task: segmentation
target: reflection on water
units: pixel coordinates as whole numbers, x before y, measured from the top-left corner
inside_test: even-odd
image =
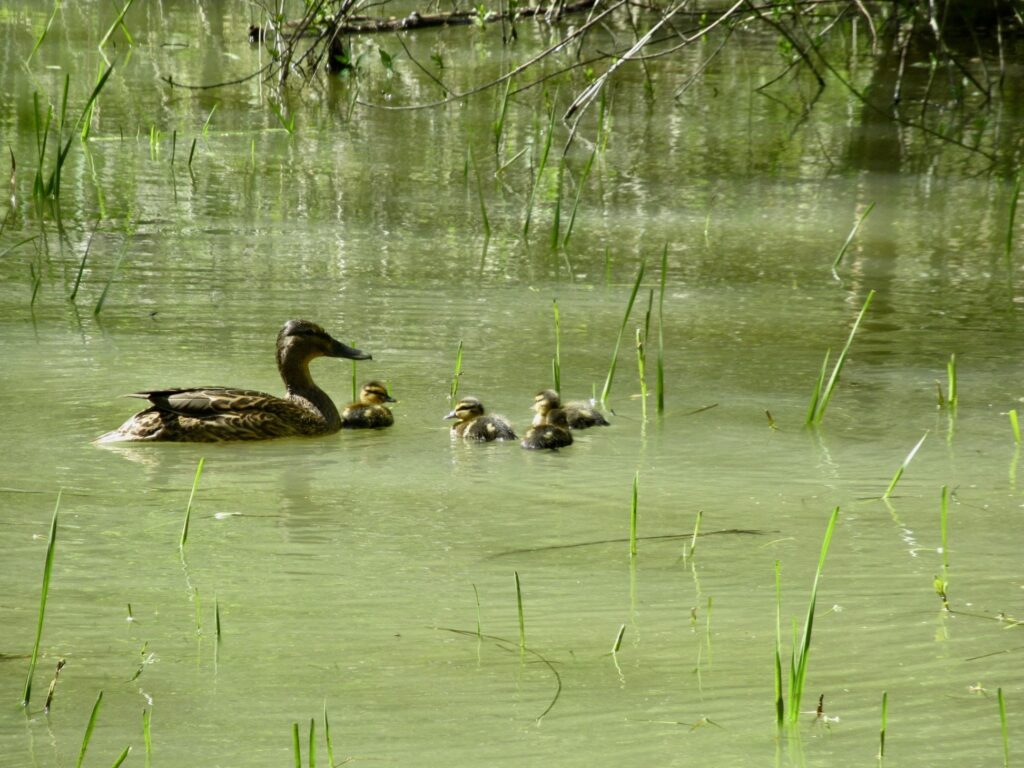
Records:
[[[1006,413],[1020,406],[1020,268],[1003,260],[1003,189],[979,178],[834,170],[817,153],[842,141],[850,107],[845,94],[828,92],[816,108],[819,136],[778,137],[776,105],[753,102],[739,64],[711,71],[700,117],[667,99],[617,94],[609,143],[595,165],[565,253],[549,249],[557,188],[541,178],[529,238],[521,237],[529,156],[476,185],[467,169],[467,147],[490,170],[494,105],[484,98],[445,111],[348,113],[349,83],[304,95],[294,136],[279,130],[254,81],[242,89],[187,95],[153,87],[155,68],[198,82],[223,76],[224,60],[255,55],[233,30],[248,25],[247,11],[204,9],[173,3],[129,12],[140,41],[104,96],[90,148],[73,145],[59,225],[27,201],[32,91],[55,94],[62,70],[4,68],[2,126],[21,162],[0,250],[32,234],[40,237],[0,258],[0,315],[5,341],[0,377],[5,622],[0,677],[7,692],[20,691],[35,628],[45,538],[58,490],[63,489],[57,550],[35,690],[44,690],[58,658],[66,658],[51,713],[0,716],[0,766],[67,765],[99,689],[105,696],[88,759],[111,761],[129,743],[142,761],[141,708],[152,712],[153,761],[271,766],[291,759],[291,727],[329,711],[336,758],[456,765],[552,763],[837,765],[875,755],[881,693],[888,692],[893,764],[973,764],[999,761],[997,688],[1012,702],[1024,693],[1007,621],[1019,599],[1019,460]],[[226,384],[281,394],[272,345],[282,321],[305,316],[373,355],[355,375],[387,381],[399,399],[392,429],[245,445],[91,445],[139,404],[120,395],[150,387]],[[535,391],[551,385],[558,299],[562,393],[583,399],[602,388],[640,258],[649,268],[621,346],[609,404],[612,427],[585,432],[558,454],[451,440],[445,416],[459,341],[464,347],[459,394],[478,396],[524,431]],[[827,722],[807,717],[797,742],[778,741],[774,730],[775,562],[781,562],[783,653],[803,615],[828,513],[842,507],[820,591],[807,695],[809,708],[823,695]],[[654,389],[660,251],[669,243],[664,323],[666,411],[642,421],[634,334],[652,300],[646,383]],[[820,430],[804,429],[809,396],[826,349],[839,350],[869,290],[877,291]],[[91,30],[76,4],[63,9],[68,60],[48,47],[45,61],[93,72]],[[540,141],[530,100],[511,104],[501,161]],[[953,493],[948,522],[950,614],[933,591],[940,567],[939,498],[943,485]],[[449,45],[454,77],[469,77],[459,36],[452,30],[409,37],[415,53]],[[351,399],[351,364],[322,360],[312,372],[338,404]],[[935,405],[951,352],[958,356],[961,399],[955,414]],[[627,556],[632,482],[638,472],[639,558]],[[874,208],[833,278],[830,267],[846,235],[870,202]],[[177,548],[198,459],[205,458],[184,554]],[[930,434],[886,505],[879,497],[924,431]],[[33,41],[5,26],[5,49],[23,61]],[[588,160],[579,142],[566,161],[570,177]],[[515,574],[519,575],[526,651],[521,653]],[[193,136],[198,144],[191,174],[180,163]],[[146,137],[156,123],[165,138],[154,156]],[[178,130],[177,165],[170,167],[167,133]],[[481,190],[494,234],[482,236]],[[772,52],[750,66],[775,72]],[[526,26],[519,45],[539,44]]]

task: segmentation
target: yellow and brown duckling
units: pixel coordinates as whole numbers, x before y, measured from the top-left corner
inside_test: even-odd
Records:
[[[537,450],[554,450],[571,445],[574,441],[569,428],[566,411],[560,408],[552,408],[545,412],[541,423],[535,422],[526,433],[521,443],[522,448]],[[540,413],[537,418],[541,418]]]
[[[178,388],[137,392],[129,396],[150,400],[150,407],[136,414],[117,429],[98,438],[97,443],[132,441],[208,442],[264,439],[291,436],[317,436],[337,432],[342,426],[341,416],[329,396],[314,383],[309,370],[309,362],[321,356],[362,360],[371,359],[371,355],[346,345],[333,338],[320,325],[304,320],[290,320],[282,328],[277,339],[277,365],[286,388],[283,399],[258,391],[218,387]]]
[[[605,418],[598,410],[585,403],[579,402],[569,402],[562,405],[558,392],[546,388],[535,395],[533,409],[536,413],[533,423],[536,427],[547,422],[547,414],[557,409],[564,411],[567,426],[572,429],[584,429],[596,426],[608,426],[609,422]]]
[[[394,422],[393,413],[383,404],[397,402],[389,395],[385,386],[380,381],[371,381],[361,387],[359,400],[348,405],[341,411],[342,428],[382,428],[392,426]]]
[[[516,440],[517,437],[511,424],[501,416],[486,414],[482,402],[474,397],[465,397],[458,402],[450,413],[446,415],[444,419],[459,419],[457,423],[451,428],[452,437],[460,437],[470,440],[484,441],[503,440]]]

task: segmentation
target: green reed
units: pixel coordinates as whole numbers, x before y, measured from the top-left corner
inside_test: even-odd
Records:
[[[881,720],[880,733],[879,752],[878,756],[880,761],[884,757],[885,751],[885,745],[887,726],[887,691],[883,691],[881,706]]]
[[[606,377],[600,398],[602,406],[606,405],[617,365],[618,354],[622,339],[640,286],[644,276],[646,264],[645,260],[641,260],[640,267],[632,289],[616,340],[608,373]]]
[[[855,335],[875,293],[873,288],[868,293],[861,309],[854,323],[847,340],[835,363],[827,382],[825,384],[825,376],[831,349],[827,350],[820,374],[813,392],[806,422],[807,426],[820,423],[824,415],[833,393]]]
[[[485,201],[483,186],[479,170],[472,151],[468,150],[469,163],[474,173],[481,216],[481,223],[483,230],[485,239],[489,239],[491,235],[491,229]]]
[[[31,657],[22,699],[22,707],[28,707],[31,696],[33,677],[38,660],[39,650],[41,639],[55,553],[59,509],[62,495],[62,489],[58,494],[49,530],[42,582],[35,640]]]
[[[27,67],[37,51],[43,43],[50,29],[61,6],[61,0],[55,0],[51,13],[43,29],[40,33],[29,55],[24,62]]]
[[[53,677],[49,685],[43,709],[45,714],[50,712],[60,673],[66,664],[66,660],[60,657],[56,665]]]
[[[292,727],[292,739],[294,755],[294,762],[295,768],[302,768],[301,748],[299,728],[298,722],[293,722]]]
[[[1021,442],[1021,430],[1018,418],[1018,413],[1016,409],[1011,409],[1008,413],[1009,420],[1010,422],[1015,444],[1019,445]]]
[[[316,764],[316,752],[315,729],[315,719],[310,717],[308,743],[308,768],[315,768]]]
[[[552,219],[552,226],[549,244],[550,249],[553,253],[558,250],[560,241],[561,218],[563,190],[564,186],[565,159],[564,154],[558,165],[556,173],[556,193],[555,206]],[[570,277],[572,273],[571,264],[570,265]]]
[[[700,528],[702,522],[703,510],[698,510],[695,520],[693,532],[688,550],[685,554],[687,558],[694,557],[696,546],[698,540]]]
[[[519,632],[519,647],[521,653],[525,653],[526,647],[525,622],[520,578],[518,572],[514,571]]]
[[[611,654],[616,655],[621,648],[626,627],[623,623],[619,628],[611,650]]]
[[[547,162],[552,143],[556,120],[556,106],[552,102],[549,121],[536,172],[532,182],[526,206],[526,213],[522,231],[522,235],[524,239],[528,236],[537,189],[540,185]]]
[[[453,376],[450,387],[450,404],[454,407],[456,401],[462,370],[463,346],[463,341],[460,339],[457,350],[455,361]]]
[[[667,242],[663,249],[661,265],[661,271],[659,287],[658,314],[658,347],[656,377],[656,409],[658,414],[664,414],[664,323],[664,303],[667,275]]]
[[[113,764],[111,768],[118,768],[126,759],[131,751],[132,747],[130,745],[125,747]]]
[[[329,768],[333,768],[336,764],[335,762],[332,737],[331,737],[326,698],[323,707],[324,729],[327,754],[327,761]]]
[[[92,709],[83,738],[76,763],[76,768],[80,768],[83,763],[87,749],[93,733],[103,698],[103,692],[101,690]]]
[[[1019,171],[1016,179],[1009,206],[1009,211],[1005,247],[1005,255],[1008,262],[1010,259],[1013,247],[1015,219],[1020,192],[1022,175]]]
[[[95,106],[95,101],[91,101],[83,111],[82,117],[80,121],[82,125],[80,133],[80,139],[84,142],[88,140],[91,130],[93,117]],[[102,62],[98,68],[96,86],[102,87],[101,83],[104,79],[106,70]]]
[[[647,408],[648,392],[646,380],[646,355],[643,335],[640,329],[636,328],[636,346],[637,362],[641,401],[641,418],[644,425],[647,421]]]
[[[895,473],[888,487],[881,498],[886,501],[890,497],[892,493],[907,467],[921,447],[927,436],[927,430],[911,450]]]
[[[151,709],[143,709],[143,735],[145,755],[145,767],[149,768],[152,760],[152,748],[151,727],[152,713]]]
[[[948,396],[947,401],[951,409],[955,410],[958,402],[957,371],[955,353],[951,353],[947,366]]]
[[[599,147],[595,144],[584,166],[579,179],[576,184],[575,196],[566,228],[566,232],[562,240],[562,247],[566,248],[569,242],[574,227],[586,181],[591,171]]]
[[[1009,764],[1009,752],[1008,731],[1006,709],[1002,686],[997,689],[997,697],[999,712],[1003,750],[1003,761],[1004,767],[1008,768]]]
[[[210,124],[214,114],[219,106],[220,102],[219,101],[214,104],[209,113],[202,127],[201,131],[201,135],[205,138],[207,137]]]
[[[220,642],[222,635],[221,615],[219,605],[219,598],[215,593],[214,598],[215,630],[215,636],[218,643]]]
[[[860,216],[849,233],[833,262],[832,267],[833,274],[835,272],[852,242],[863,222],[871,212],[876,205],[872,201]]]
[[[496,157],[499,155],[501,142],[509,104],[513,78],[509,77],[506,81],[505,88],[497,117],[492,126],[494,138],[494,148]]]
[[[294,134],[296,126],[295,122],[296,118],[294,114],[286,116],[281,104],[269,101],[269,106],[283,129],[290,135]]]
[[[553,299],[554,326],[555,334],[555,353],[552,364],[554,388],[556,392],[561,392],[560,371],[561,367],[560,350],[560,314],[557,299]]]
[[[134,0],[128,0],[115,20],[101,40],[98,45],[98,49],[102,51],[115,29],[120,26],[125,37],[128,45],[132,45],[134,41],[123,22],[124,16],[133,4]]]
[[[81,259],[76,275],[72,291],[69,297],[69,301],[74,302],[76,298],[84,272],[85,266],[92,242],[101,220],[98,216],[91,232]]]
[[[776,606],[776,638],[774,658],[774,683],[775,699],[776,721],[779,726],[783,724],[785,716],[785,702],[783,685],[782,664],[781,602],[781,562],[776,559],[775,564]]]
[[[190,522],[190,518],[194,499],[204,467],[205,458],[200,458],[195,472],[192,486],[188,502],[179,542],[179,549],[183,551],[187,540]]]
[[[638,552],[637,545],[637,528],[638,506],[638,494],[639,472],[637,469],[633,478],[632,489],[630,516],[629,553],[631,558],[635,558]]]
[[[838,505],[831,514],[820,551],[819,559],[810,596],[801,640],[791,656],[791,664],[789,681],[788,712],[788,720],[792,724],[797,722],[800,712],[800,705],[806,681],[808,666],[818,587],[833,533],[839,514]],[[777,638],[777,644],[781,644],[781,638]],[[777,712],[779,707],[777,702]]]

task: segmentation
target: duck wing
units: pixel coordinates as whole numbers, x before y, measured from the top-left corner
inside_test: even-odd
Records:
[[[282,399],[259,391],[218,387],[201,387],[197,388],[176,388],[132,393],[128,396],[149,400],[155,410],[195,418],[209,418],[231,413],[265,410],[283,402]]]

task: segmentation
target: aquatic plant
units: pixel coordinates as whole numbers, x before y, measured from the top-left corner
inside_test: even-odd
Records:
[[[644,276],[646,262],[642,259],[627,305],[619,330],[614,347],[610,364],[600,398],[601,406],[606,406],[617,364],[619,350],[624,332],[633,308],[637,293]]]
[[[491,229],[484,196],[482,181],[476,161],[471,149],[467,149],[467,153],[468,161],[473,170],[476,183],[477,193],[481,216],[481,222],[485,240],[489,240],[491,233]]]
[[[1009,764],[1009,751],[1008,732],[1006,708],[1002,686],[997,689],[997,696],[1000,724],[1003,749],[1003,760],[1004,768],[1008,768]]]
[[[100,709],[103,697],[103,691],[101,690],[98,695],[90,714],[83,737],[76,763],[76,768],[81,768],[84,760],[87,749],[93,733]]]
[[[454,406],[456,402],[462,370],[463,342],[460,338],[458,346],[455,360],[453,376],[450,387],[450,405]]]
[[[204,467],[205,458],[200,457],[194,476],[192,487],[188,501],[184,520],[179,542],[179,550],[183,551],[188,535],[191,513],[194,499]]]
[[[1005,256],[1009,264],[1013,246],[1015,219],[1021,187],[1022,174],[1018,172],[1012,193],[1009,205],[1008,220],[1005,247]]]
[[[781,650],[781,605],[780,566],[776,560],[776,585],[777,607],[775,664],[776,687],[776,712],[777,722],[781,725],[785,718],[791,725],[797,722],[800,712],[800,705],[806,681],[814,620],[818,587],[833,533],[839,514],[838,505],[831,513],[821,547],[818,563],[809,600],[802,634],[799,644],[795,644],[790,656],[790,672],[788,684],[788,702],[783,700]]]
[[[858,218],[835,258],[832,264],[832,271],[834,275],[856,234],[863,222],[871,212],[876,205],[873,201]]]
[[[905,470],[916,454],[927,437],[928,433],[927,430],[911,450],[895,473],[889,485],[881,498],[886,501],[889,498],[903,474]]]
[[[555,354],[552,361],[553,381],[554,389],[557,393],[561,391],[560,371],[561,371],[560,346],[560,314],[557,299],[553,299],[554,326],[555,334]]]
[[[22,707],[28,707],[31,697],[33,677],[37,663],[44,622],[45,613],[54,560],[59,510],[62,494],[62,489],[58,494],[49,530],[40,597],[35,640],[32,652],[27,676],[22,698]]]
[[[659,287],[658,314],[658,344],[656,386],[656,409],[658,414],[663,414],[665,405],[664,364],[664,304],[667,276],[667,242],[663,249],[661,264],[661,271]]]
[[[639,471],[637,470],[634,475],[632,486],[630,517],[629,553],[631,558],[636,557],[638,551],[637,546],[637,526],[638,504],[638,493]]]
[[[1014,442],[1019,445],[1021,442],[1021,430],[1018,418],[1018,413],[1016,409],[1011,409],[1008,413],[1009,420],[1011,425],[1012,433],[1014,437]]]
[[[521,586],[520,577],[518,571],[514,571],[515,586],[516,592],[517,611],[519,631],[519,648],[521,653],[524,653],[526,649],[525,634],[525,625]]]
[[[884,758],[885,750],[885,745],[887,726],[887,691],[883,691],[881,705],[881,719],[879,743],[879,751],[878,756],[880,760]]]
[[[855,335],[875,293],[873,288],[868,293],[860,311],[855,321],[845,344],[833,368],[826,385],[824,381],[831,350],[826,351],[825,358],[815,387],[813,391],[806,421],[806,425],[814,425],[820,423],[824,415],[833,393]]]
[[[537,166],[531,185],[526,205],[526,210],[522,233],[524,240],[528,237],[536,193],[541,181],[547,162],[552,142],[556,119],[556,107],[552,104],[550,112],[548,125]]]
[[[619,628],[610,653],[613,655],[617,654],[621,647],[626,628],[626,624],[622,624]]]

